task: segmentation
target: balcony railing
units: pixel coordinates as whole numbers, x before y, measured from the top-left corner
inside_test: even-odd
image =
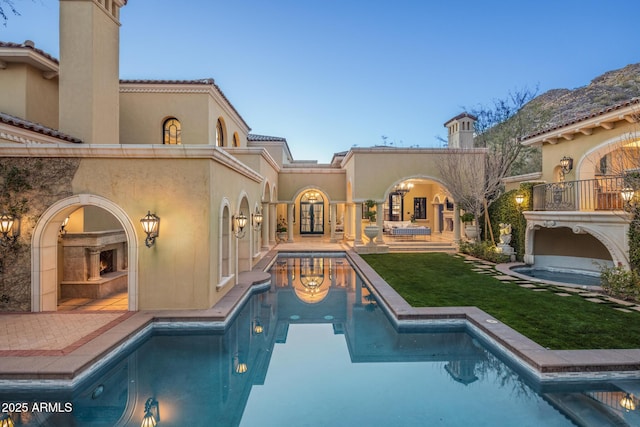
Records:
[[[620,176],[603,176],[596,179],[558,182],[533,186],[533,210],[540,211],[572,211],[621,210],[625,207],[621,192],[625,185],[625,178]]]

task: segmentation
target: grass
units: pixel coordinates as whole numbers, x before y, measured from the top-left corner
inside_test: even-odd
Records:
[[[514,283],[504,283],[488,275],[472,271],[473,265],[464,262],[463,258],[440,253],[417,253],[413,254],[375,254],[361,256],[412,306],[418,307],[476,306],[544,347],[557,350],[640,348],[640,312],[625,313],[614,309],[619,305],[612,303],[598,304],[586,301],[578,295],[556,296],[552,286],[545,291],[537,292],[521,287]]]

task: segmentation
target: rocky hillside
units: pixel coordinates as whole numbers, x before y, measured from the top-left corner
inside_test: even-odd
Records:
[[[530,102],[525,108],[534,108],[544,113],[543,127],[554,126],[576,118],[581,117],[635,97],[640,97],[640,63],[628,65],[623,68],[607,72],[593,79],[588,85],[571,90],[567,89],[556,89],[550,90],[540,95]]]

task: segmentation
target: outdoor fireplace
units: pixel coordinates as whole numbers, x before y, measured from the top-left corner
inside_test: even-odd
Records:
[[[60,287],[60,297],[65,298],[81,297],[86,298],[100,298],[115,292],[127,291],[127,245],[125,232],[121,230],[109,230],[96,232],[74,233],[67,233],[62,238],[63,262],[63,275]]]

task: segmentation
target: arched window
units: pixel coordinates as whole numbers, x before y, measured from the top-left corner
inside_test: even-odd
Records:
[[[216,141],[216,146],[221,147],[225,146],[224,145],[224,138],[223,127],[222,123],[220,119],[217,120],[216,129],[216,135],[215,133]]]
[[[175,118],[170,118],[164,121],[163,128],[163,144],[181,144],[181,125],[179,120]]]
[[[239,147],[240,145],[239,138],[237,133],[234,133],[233,138],[233,147]]]

